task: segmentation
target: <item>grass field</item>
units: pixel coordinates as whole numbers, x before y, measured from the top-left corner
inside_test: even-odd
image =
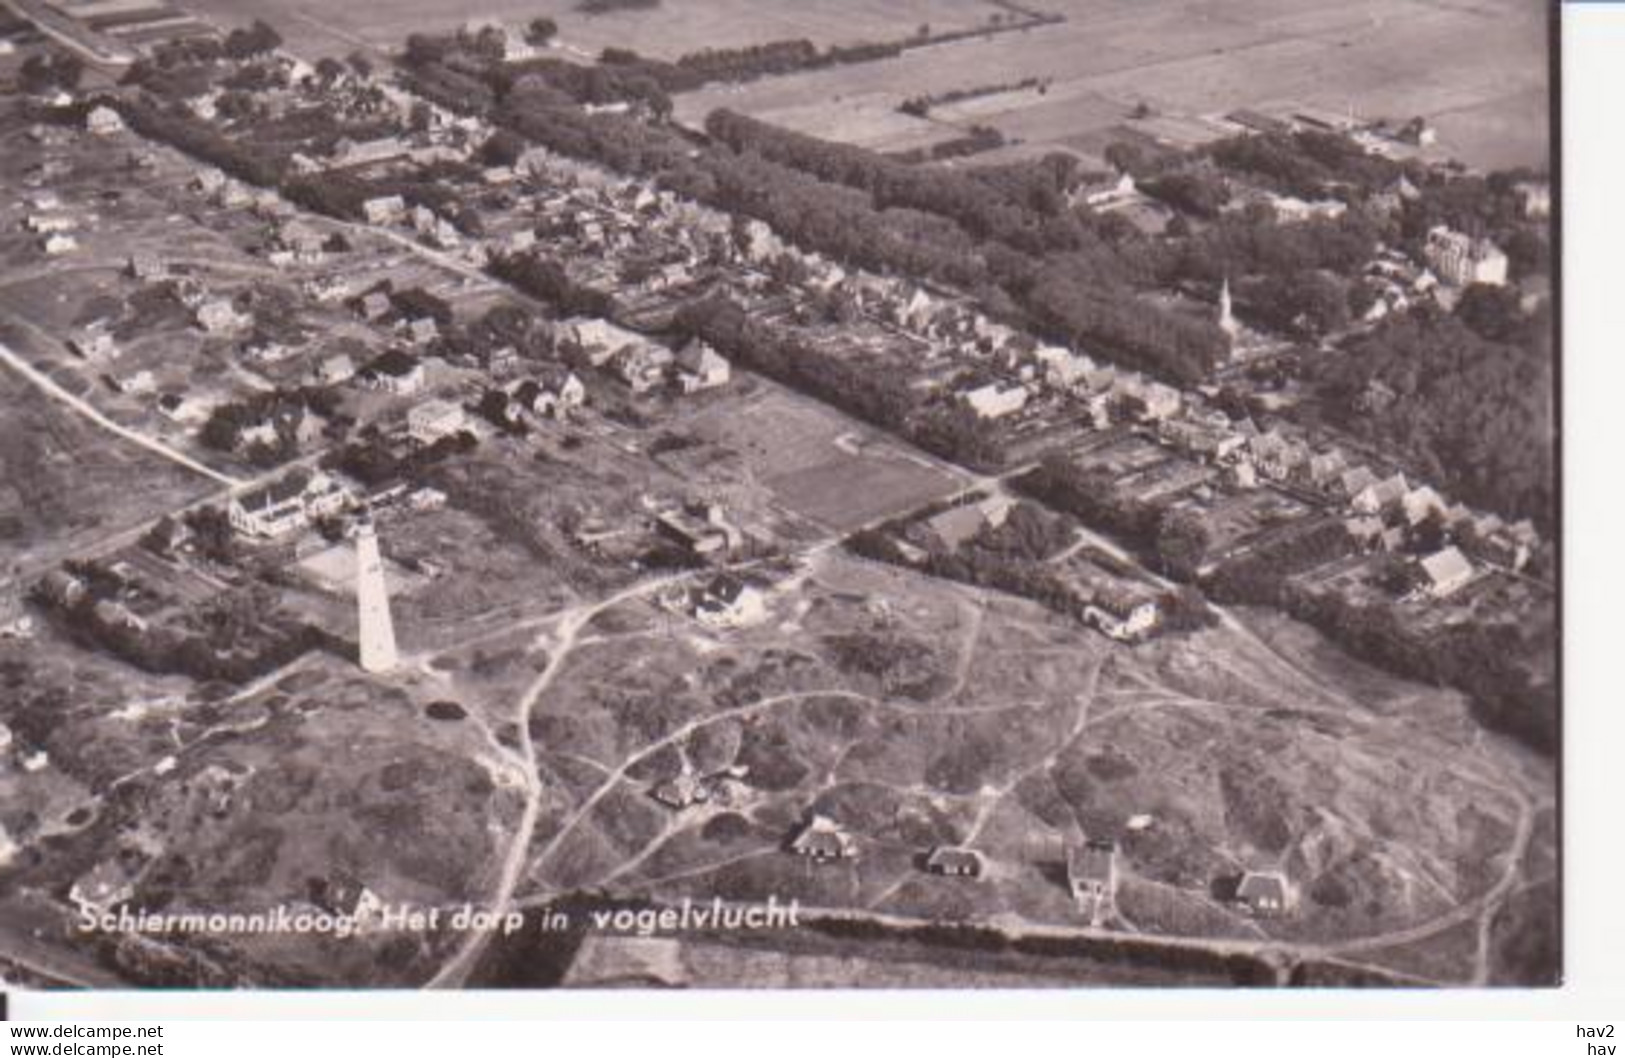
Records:
[[[745,402],[728,404],[686,423],[687,431],[712,445],[736,453],[746,478],[765,487],[781,505],[831,528],[847,531],[887,516],[900,514],[963,487],[960,477],[870,429],[863,427],[819,404],[772,385]]]

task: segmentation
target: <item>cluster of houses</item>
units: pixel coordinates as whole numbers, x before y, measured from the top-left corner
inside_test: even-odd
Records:
[[[1066,846],[1064,868],[1066,886],[1080,914],[1097,929],[1114,916],[1120,876],[1120,846],[1113,838],[1097,838]],[[856,836],[830,817],[814,812],[789,834],[785,846],[787,852],[816,864],[838,864],[859,859],[860,847]],[[1284,872],[1268,868],[1246,871],[1236,878],[1231,902],[1239,911],[1261,919],[1289,915],[1296,907],[1296,888]],[[982,852],[965,845],[938,844],[925,851],[918,859],[919,866],[928,873],[947,878],[975,880],[984,877],[988,866]]]

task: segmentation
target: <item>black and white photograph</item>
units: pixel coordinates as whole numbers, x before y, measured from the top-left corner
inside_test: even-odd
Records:
[[[1557,7],[1532,0],[0,0],[0,988],[7,991],[1547,989],[1564,983]]]

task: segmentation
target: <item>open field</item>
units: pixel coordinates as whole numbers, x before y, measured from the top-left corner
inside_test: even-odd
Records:
[[[983,0],[814,0],[810,3],[766,4],[748,0],[711,0],[699,5],[687,0],[665,0],[658,8],[587,16],[577,11],[577,0],[502,0],[463,10],[430,0],[394,0],[346,8],[294,0],[198,0],[189,7],[233,24],[257,17],[273,21],[295,47],[305,46],[314,54],[344,54],[359,45],[385,51],[399,46],[409,32],[439,33],[458,28],[470,17],[491,17],[521,25],[543,15],[559,23],[559,44],[569,53],[593,57],[609,46],[629,48],[650,56],[671,58],[707,48],[739,47],[771,40],[806,38],[819,45],[901,39],[913,35],[922,24],[940,32],[983,26],[1000,8]]]
[[[1028,923],[1043,929],[1082,926],[1059,875],[1064,846],[1088,836],[1117,836],[1124,846],[1116,929],[1188,943],[1259,945],[1286,952],[1388,964],[1398,972],[1444,983],[1503,976],[1458,935],[1475,930],[1517,950],[1523,941],[1496,939],[1524,910],[1504,904],[1521,880],[1540,881],[1551,869],[1539,821],[1550,807],[1550,765],[1478,731],[1459,696],[1395,679],[1355,663],[1301,625],[1257,615],[1200,635],[1126,649],[1010,600],[830,557],[779,583],[763,625],[718,636],[682,619],[653,624],[630,603],[604,631],[578,641],[530,720],[543,790],[520,898],[533,906],[580,889],[664,900],[787,900],[905,920]],[[1241,915],[1221,896],[1224,880],[1247,868],[1283,868],[1303,890],[1301,912],[1272,922]],[[782,842],[809,810],[848,826],[862,849],[854,863],[817,867],[782,852]],[[686,769],[703,776],[731,764],[748,768],[707,804],[673,811],[650,798],[652,787]],[[982,881],[935,878],[920,871],[918,857],[936,843],[975,846],[989,861]],[[748,981],[747,956],[695,984]],[[1131,816],[1149,816],[1149,827],[1127,830]],[[1526,963],[1517,977],[1551,973]]]
[[[0,571],[8,573],[26,557],[28,571],[35,572],[91,543],[133,527],[211,491],[211,482],[105,433],[44,396],[17,375],[0,366]],[[10,341],[0,329],[0,340]]]
[[[873,147],[911,146],[923,130],[968,118],[998,128],[1010,138],[1097,154],[1141,102],[1168,114],[1217,115],[1245,105],[1265,108],[1309,106],[1403,120],[1419,113],[1437,121],[1443,149],[1474,165],[1546,165],[1546,5],[1530,0],[1494,0],[1465,6],[1420,0],[1376,0],[1352,5],[1319,0],[1065,0],[1048,6],[1069,16],[1066,23],[985,39],[914,50],[895,60],[766,80],[743,86],[717,86],[678,98],[678,118],[696,124],[713,108],[727,107],[812,133],[848,136]],[[1047,93],[1010,93],[934,113],[928,122],[893,114],[898,103],[912,96],[1020,80],[1032,76],[1052,79]]]

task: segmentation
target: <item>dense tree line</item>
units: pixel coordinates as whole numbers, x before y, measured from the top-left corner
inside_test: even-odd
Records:
[[[1390,601],[1357,602],[1340,593],[1309,590],[1291,579],[1294,574],[1346,555],[1352,546],[1341,526],[1332,521],[1290,536],[1221,569],[1206,585],[1210,596],[1222,603],[1268,605],[1314,626],[1354,656],[1410,678],[1456,687],[1471,697],[1474,714],[1489,727],[1510,734],[1543,753],[1553,752],[1557,744],[1559,705],[1554,686],[1531,680],[1533,656],[1551,650],[1550,641],[1526,640],[1516,627],[1503,623],[1468,622],[1423,632],[1409,625]]]
[[[1515,345],[1482,337],[1459,318],[1438,313],[1416,312],[1385,323],[1352,343],[1344,355],[1317,362],[1316,381],[1328,411],[1350,430],[1403,451],[1424,477],[1471,504],[1515,516],[1529,516],[1545,528],[1553,525],[1555,456],[1549,328],[1540,327],[1531,345]]]
[[[261,187],[277,187],[287,169],[286,159],[248,144],[236,142],[217,131],[209,124],[178,107],[165,107],[145,94],[136,96],[121,96],[107,101],[118,109],[128,126],[140,135],[163,142],[244,182]]]

